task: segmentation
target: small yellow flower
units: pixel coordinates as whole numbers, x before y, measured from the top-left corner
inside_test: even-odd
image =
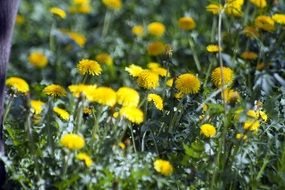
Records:
[[[52,9],[51,7],[49,11],[53,14],[63,19],[67,18],[66,17],[66,12],[62,9],[58,7],[52,7]]]
[[[248,116],[252,118],[253,119],[258,119],[259,117],[259,113],[254,110],[248,110],[247,115]]]
[[[165,160],[159,159],[158,159],[154,161],[154,169],[159,173],[160,173],[165,176],[170,176],[173,172],[173,167],[170,162]]]
[[[11,88],[14,92],[18,93],[22,93],[25,94],[29,92],[29,86],[27,82],[21,78],[17,77],[11,77],[7,79],[5,84],[6,84],[7,87]]]
[[[136,77],[141,73],[144,69],[143,69],[139,66],[133,64],[131,65],[130,66],[125,68],[125,69],[131,76]]]
[[[147,51],[148,49],[148,54],[153,56],[157,56],[163,54],[165,52],[166,48],[165,44],[159,41],[155,41],[148,44],[148,46]]]
[[[25,23],[25,18],[21,15],[17,15],[16,18],[16,24],[19,25],[23,25],[24,21]]]
[[[172,78],[166,81],[166,85],[169,87],[172,87],[173,85],[173,83],[174,79]]]
[[[144,71],[140,72],[137,78],[137,81],[138,85],[146,89],[154,89],[158,87],[159,85],[159,75],[149,70],[142,70]]]
[[[140,37],[144,35],[144,27],[141,25],[135,25],[134,27],[133,25],[132,32],[135,36]]]
[[[159,95],[151,93],[152,94],[148,94],[147,100],[149,101],[153,101],[153,102],[155,106],[158,110],[163,110],[163,99]]]
[[[46,67],[46,66],[48,63],[48,59],[43,53],[39,52],[35,51],[37,52],[33,52],[29,55],[28,60],[32,65],[38,68],[42,68]]]
[[[196,27],[196,23],[193,19],[192,17],[183,17],[179,19],[178,22],[179,27],[183,30],[189,31],[187,30],[192,30]]]
[[[175,85],[178,91],[183,93],[184,94],[195,94],[199,92],[201,84],[200,83],[199,79],[195,75],[188,73],[184,74],[179,75],[175,82]]]
[[[125,118],[131,122],[137,124],[141,124],[143,122],[144,116],[143,112],[138,108],[134,107],[122,107],[119,112],[121,117],[124,117]]]
[[[209,4],[206,8],[208,12],[210,12],[215,15],[219,14],[220,13],[222,9],[222,5],[220,4]]]
[[[31,100],[30,105],[31,103],[31,109],[32,113],[34,113],[36,115],[40,114],[42,112],[43,108],[43,107],[45,103],[39,100]]]
[[[221,48],[217,45],[213,44],[209,44],[211,45],[208,45],[206,49],[207,49],[208,52],[212,53],[216,53],[220,51],[221,50],[222,52],[222,48]]]
[[[212,76],[212,81],[216,87],[221,87],[222,85],[222,77],[223,75],[224,85],[231,85],[233,83],[234,75],[233,71],[229,68],[228,67],[224,67],[223,66],[222,71],[220,67],[218,67],[214,69],[211,76]]]
[[[69,113],[65,110],[58,107],[54,107],[53,110],[60,118],[66,121],[68,121],[70,116]]]
[[[73,40],[78,46],[82,48],[82,46],[83,48],[86,42],[86,40],[85,36],[79,33],[73,32],[67,32],[67,34],[71,40]]]
[[[79,135],[70,133],[69,134],[65,134],[61,137],[60,142],[60,144],[64,147],[65,147],[71,150],[77,150],[81,149],[85,146],[85,142],[84,138]]]
[[[121,9],[122,5],[122,4],[121,0],[102,0],[103,4],[108,8],[110,9],[117,10]]]
[[[204,135],[205,136],[210,138],[215,136],[216,134],[216,129],[213,125],[209,124],[203,124],[200,128],[200,133]]]
[[[95,85],[78,84],[76,85],[72,85],[68,86],[69,90],[71,91],[73,96],[78,98],[78,96],[79,98],[81,94],[82,95],[86,96],[86,93],[91,90],[91,91],[97,88],[97,85],[93,84]]]
[[[254,38],[259,37],[260,33],[259,35],[258,29],[254,26],[247,26],[243,29],[243,33],[246,34],[244,35],[250,38]]]
[[[251,0],[249,1],[257,7],[260,8],[264,8],[268,5],[267,4],[266,0]]]
[[[131,88],[127,87],[122,87],[118,89],[117,94],[117,100],[118,104],[122,105],[123,106],[137,107],[140,99],[139,93],[135,90]]]
[[[90,167],[93,163],[92,159],[91,158],[88,154],[81,152],[76,155],[76,159],[77,159],[84,162],[87,167]]]
[[[100,104],[112,107],[113,106],[116,104],[117,98],[116,92],[111,88],[105,87],[99,87],[91,91],[88,91],[86,95],[87,99],[88,100],[92,102],[96,102]]]
[[[257,59],[258,55],[254,52],[248,51],[244,52],[241,54],[241,56],[242,58],[248,60],[253,60]]]
[[[225,9],[225,13],[229,15],[236,16],[241,16],[242,14],[242,7],[244,3],[244,0],[226,0]]]
[[[109,54],[105,53],[99,53],[101,54],[97,54],[95,59],[97,59],[95,60],[99,62],[98,63],[102,64],[106,64],[110,66],[113,65],[113,60],[111,56]]]
[[[166,69],[162,67],[159,67],[161,66],[157,63],[155,62],[152,62],[148,63],[147,67],[153,72],[159,75],[165,77],[163,76],[167,76],[168,73],[167,69]]]
[[[222,94],[222,96],[223,100],[227,103],[235,103],[240,101],[240,95],[237,91],[230,89],[225,89]]]
[[[259,114],[263,121],[265,122],[269,119],[268,118],[267,114],[263,111],[259,111]]]
[[[165,32],[165,27],[162,23],[158,22],[154,22],[150,23],[147,27],[148,28],[148,32],[152,35],[159,37],[163,36]]]
[[[54,84],[52,84],[47,86],[43,89],[43,93],[49,96],[58,97],[62,96],[66,96],[66,92],[64,88],[62,86]]]
[[[260,125],[259,121],[257,120],[251,119],[247,119],[249,120],[245,121],[243,127],[245,130],[256,131],[259,129]]]
[[[274,14],[273,16],[272,14],[272,18],[276,23],[280,24],[285,25],[285,14]]]
[[[271,32],[275,29],[275,25],[274,21],[271,17],[262,15],[260,16],[258,16],[255,20],[255,26],[260,29],[270,32]]]
[[[119,147],[123,150],[125,150],[126,146],[124,143],[120,142],[119,145]]]
[[[239,134],[236,134],[236,139],[245,141],[247,139],[247,135],[241,133],[237,133]]]
[[[86,75],[86,74],[95,76],[96,74],[97,76],[101,74],[102,70],[101,66],[99,65],[97,61],[87,59],[83,59],[77,64],[77,68],[80,74],[82,75]]]

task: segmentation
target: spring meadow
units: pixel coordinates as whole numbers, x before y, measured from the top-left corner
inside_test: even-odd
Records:
[[[51,190],[55,189],[94,190],[149,190],[153,189],[170,190],[223,189],[227,190],[244,189],[278,190],[285,189],[285,18],[285,0],[148,0],[21,0],[16,18],[11,51],[5,82],[3,125],[3,137],[5,152],[0,158],[5,165],[7,175],[3,189]]]

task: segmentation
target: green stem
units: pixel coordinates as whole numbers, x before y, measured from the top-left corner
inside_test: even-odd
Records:
[[[135,141],[135,137],[134,136],[132,124],[129,124],[129,126],[131,133],[132,140],[135,153],[137,154],[137,150]]]
[[[102,38],[106,36],[108,32],[111,19],[111,15],[109,11],[107,10],[106,9],[106,14],[105,14],[103,27],[102,32]]]
[[[198,71],[198,73],[201,69],[200,63],[196,52],[192,36],[189,35],[188,40],[190,46],[193,56],[196,67]]]
[[[11,108],[14,98],[14,96],[12,93],[9,97],[6,109],[5,110],[5,111],[3,119],[3,123],[5,123],[5,121]]]

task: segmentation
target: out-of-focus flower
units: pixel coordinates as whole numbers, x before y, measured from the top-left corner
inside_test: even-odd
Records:
[[[66,121],[68,121],[70,116],[69,113],[65,110],[58,107],[54,107],[53,110],[60,118]]]
[[[258,29],[254,26],[246,26],[243,30],[243,34],[244,32],[245,36],[252,38],[259,37],[260,33],[259,35]]]
[[[230,89],[225,89],[222,93],[222,97],[225,102],[228,103],[235,103],[240,101],[240,95],[237,91]]]
[[[108,8],[113,10],[117,10],[121,9],[122,5],[122,4],[121,0],[102,0],[103,4]]]
[[[216,134],[216,129],[213,125],[209,124],[203,124],[200,128],[201,135],[202,134],[205,136],[210,138],[215,136]]]
[[[53,8],[49,8],[51,9],[49,10],[52,14],[57,16],[61,18],[61,19],[65,19],[66,17],[66,12],[62,9],[58,7],[51,7]]]
[[[17,15],[16,18],[16,24],[19,25],[23,25],[25,21],[25,20],[24,16],[20,15]]]
[[[140,37],[144,35],[144,27],[141,25],[135,25],[134,27],[133,25],[132,32],[135,36]]]
[[[100,104],[112,107],[113,106],[116,104],[117,98],[116,92],[111,88],[107,87],[99,87],[91,91],[88,91],[86,95],[87,99],[88,100],[92,102],[96,102]]]
[[[266,0],[251,0],[249,1],[257,7],[260,8],[264,8],[268,5],[267,4]]]
[[[244,52],[241,54],[241,56],[242,58],[248,60],[253,60],[257,59],[258,55],[254,52],[248,51]]]
[[[29,86],[27,82],[23,79],[18,77],[9,77],[10,78],[6,79],[6,82],[5,83],[7,87],[8,87],[16,93],[18,93],[27,94],[29,91]]]
[[[151,23],[147,26],[148,30],[148,32],[152,35],[159,37],[163,36],[165,31],[165,27],[162,23],[158,22],[153,22]]]
[[[86,40],[85,36],[79,33],[75,32],[67,32],[67,34],[71,40],[72,39],[79,47],[83,48],[81,47],[85,47],[84,46],[86,42]]]
[[[81,152],[76,155],[76,159],[77,159],[84,162],[87,167],[90,167],[93,163],[92,159],[91,158],[88,154]]]
[[[209,44],[211,45],[208,45],[206,49],[207,49],[208,52],[212,53],[216,53],[220,51],[221,50],[223,49],[221,48],[217,45],[213,44]]]
[[[159,95],[151,93],[152,94],[148,94],[147,100],[150,101],[152,101],[157,109],[159,110],[163,110],[163,99]]]
[[[90,3],[90,0],[73,0],[73,2],[71,6],[69,8],[70,12],[74,14],[78,13],[81,14],[87,14],[91,12],[92,11]]]
[[[242,7],[244,3],[244,0],[226,0],[225,9],[225,13],[229,15],[237,16],[241,16],[242,14]]]
[[[148,49],[147,47],[148,53],[149,55],[156,56],[160,55],[164,53],[166,49],[166,47],[164,43],[160,41],[156,41],[152,42],[148,44]]]
[[[273,16],[272,14],[272,18],[276,23],[280,24],[285,25],[285,14],[274,14]]]
[[[207,11],[212,13],[212,14],[216,15],[220,13],[222,9],[223,8],[221,4],[217,4],[211,3],[213,4],[210,4],[206,7]]]
[[[64,88],[61,86],[56,84],[52,84],[47,86],[43,89],[43,93],[49,96],[58,97],[62,96],[66,96],[66,92]]]
[[[275,30],[275,25],[274,21],[271,17],[263,15],[259,16],[255,19],[255,26],[260,29],[270,32],[273,32],[271,31]]]
[[[170,176],[173,172],[173,167],[170,162],[165,160],[159,159],[158,159],[154,161],[154,169],[159,173],[160,173],[165,176]]]
[[[46,67],[48,63],[48,59],[45,55],[45,54],[42,53],[37,51],[32,52],[28,57],[28,60],[33,66],[38,68],[42,68]]]
[[[144,116],[143,112],[138,108],[134,107],[122,107],[119,112],[121,116],[125,118],[131,122],[137,124],[141,124],[143,122]]]
[[[101,64],[106,64],[110,66],[111,65],[113,65],[113,60],[111,56],[109,54],[105,53],[99,53],[101,54],[97,54],[95,58],[96,60],[97,61]]]
[[[118,89],[117,94],[117,103],[123,106],[136,107],[137,107],[140,99],[139,93],[135,90],[129,87],[122,87]]]
[[[143,69],[139,66],[133,64],[131,65],[130,66],[125,68],[125,69],[131,76],[136,77],[141,73],[144,69]]]
[[[91,91],[97,88],[97,85],[93,84],[94,85],[78,84],[76,85],[72,85],[68,86],[68,88],[72,93],[73,96],[78,98],[78,96],[79,98],[81,94],[82,95],[86,96],[86,93],[89,91]]]
[[[70,133],[71,134],[65,134],[61,137],[60,142],[60,143],[62,146],[67,148],[71,150],[77,150],[81,149],[85,146],[85,142],[84,138],[79,135]]]
[[[31,112],[35,114],[36,115],[42,114],[41,113],[43,109],[43,107],[45,103],[39,100],[31,100],[30,105],[31,103]]]
[[[183,17],[179,19],[178,22],[179,27],[183,30],[189,31],[187,30],[192,30],[196,27],[196,23],[193,19],[192,17]]]

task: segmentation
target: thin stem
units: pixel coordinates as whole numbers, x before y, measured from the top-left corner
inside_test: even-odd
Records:
[[[137,150],[135,141],[135,137],[134,136],[132,124],[129,124],[129,126],[131,133],[132,141],[135,153],[137,154]]]
[[[110,21],[111,17],[111,15],[109,11],[107,10],[106,9],[106,14],[105,14],[103,27],[102,32],[102,37],[105,37],[107,35],[110,23],[111,19]]]
[[[3,119],[3,123],[5,123],[5,121],[11,108],[14,98],[14,96],[12,93],[9,97],[8,104],[7,102],[7,107],[6,107]]]
[[[190,46],[193,56],[196,67],[199,72],[201,69],[200,63],[196,52],[195,49],[195,48],[192,36],[189,35],[188,40]]]

